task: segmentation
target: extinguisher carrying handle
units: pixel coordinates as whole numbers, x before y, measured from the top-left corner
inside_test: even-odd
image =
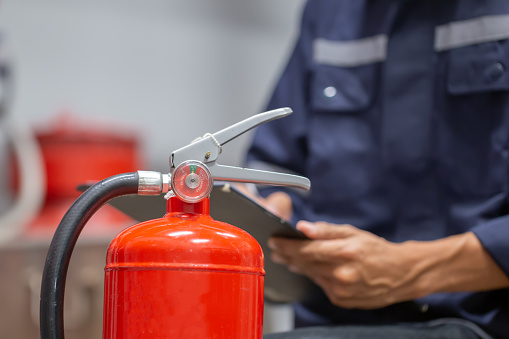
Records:
[[[305,177],[289,174],[267,171],[244,168],[214,164],[209,164],[209,169],[212,175],[215,180],[246,183],[251,183],[263,185],[281,186],[292,187],[306,190],[306,191],[310,189],[310,180]]]
[[[173,152],[170,159],[171,172],[180,164],[186,161],[193,160],[203,163],[207,166],[215,180],[250,183],[281,186],[286,186],[309,190],[311,185],[309,179],[304,177],[295,175],[237,167],[221,165],[216,162],[222,151],[222,146],[230,141],[263,123],[288,116],[293,112],[290,108],[281,108],[258,114],[237,123],[217,132],[212,134],[208,133],[205,136],[194,141],[190,144]]]
[[[100,207],[113,198],[124,195],[138,194],[140,181],[138,173],[126,173],[113,176],[97,183],[84,192],[73,204],[65,214],[56,231],[48,251],[42,278],[40,308],[40,331],[41,339],[64,339],[64,329],[63,314],[65,283],[71,255],[81,231],[87,222]]]

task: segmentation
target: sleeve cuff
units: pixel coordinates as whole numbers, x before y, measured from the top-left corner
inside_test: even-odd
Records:
[[[509,275],[509,216],[499,217],[488,222],[475,227],[471,230],[478,238],[483,246],[508,277]]]

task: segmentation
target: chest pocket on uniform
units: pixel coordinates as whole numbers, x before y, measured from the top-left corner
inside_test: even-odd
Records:
[[[310,158],[307,165],[316,192],[320,192],[320,196],[316,197],[318,207],[342,213],[336,208],[340,201],[345,209],[351,198],[364,195],[373,187],[374,177],[374,140],[373,129],[376,122],[376,115],[372,110],[375,93],[376,75],[380,67],[380,62],[354,67],[343,67],[324,65],[318,65],[313,71],[310,90],[311,102],[308,133],[310,134],[308,147]],[[331,209],[330,205],[336,206]]]
[[[482,43],[452,49],[445,52],[447,67],[445,82],[446,96],[437,118],[439,122],[438,145],[441,156],[443,176],[447,186],[457,193],[473,196],[487,196],[506,190],[508,173],[507,162],[509,99],[509,41],[501,40]]]
[[[447,87],[450,94],[455,95],[469,94],[496,91],[505,91],[509,90],[509,56],[506,52],[507,46],[507,41],[502,42],[493,42],[460,48],[450,51],[450,59],[447,83]]]
[[[315,39],[313,46],[313,60],[316,65],[313,74],[311,92],[312,109],[326,111],[337,111],[346,112],[366,109],[372,101],[375,81],[374,74],[379,62],[385,60],[387,45],[387,36],[380,34],[355,40],[343,41],[335,41],[323,39]]]
[[[313,110],[333,112],[357,112],[366,109],[371,103],[373,98],[374,82],[374,65],[355,67],[357,68],[346,68],[322,65],[317,67],[313,75],[311,90],[311,100]]]

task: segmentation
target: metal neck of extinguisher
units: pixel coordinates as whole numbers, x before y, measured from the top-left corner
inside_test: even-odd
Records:
[[[171,198],[169,204],[177,210],[183,211],[208,212],[208,199],[215,180],[295,187],[308,190],[311,182],[306,178],[300,176],[235,167],[221,165],[217,163],[224,144],[262,123],[289,115],[292,111],[288,107],[256,115],[213,134],[209,133],[188,145],[173,152],[170,159],[170,174],[164,174],[157,172],[142,171],[117,175],[106,179],[92,186],[79,197],[69,209],[58,226],[49,248],[44,269],[41,288],[40,319],[40,329],[41,339],[64,339],[63,308],[66,277],[71,255],[80,234],[86,223],[100,207],[113,198],[124,195],[159,195],[170,191],[178,198]]]
[[[187,203],[178,198],[174,196],[167,199],[166,206],[166,211],[169,216],[180,214],[195,214],[210,215],[210,206],[209,199],[205,199],[197,203]]]

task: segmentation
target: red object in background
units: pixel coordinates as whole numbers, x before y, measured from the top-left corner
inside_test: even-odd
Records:
[[[119,173],[132,172],[139,170],[142,166],[138,152],[138,141],[131,133],[98,123],[93,124],[67,114],[62,114],[49,128],[36,130],[36,137],[39,142],[44,161],[44,167],[46,171],[47,188],[45,204],[41,212],[26,230],[25,235],[31,237],[52,236],[58,224],[69,207],[81,193],[76,189],[78,185],[91,181],[98,181]],[[111,233],[113,229],[123,228],[134,221],[109,205],[102,208],[90,221],[85,233],[89,234]]]
[[[68,198],[74,201],[81,193],[76,190],[77,186],[89,180],[94,181],[99,181],[115,174],[136,171],[140,168],[140,162],[137,150],[137,139],[125,132],[120,132],[111,128],[107,129],[98,124],[83,127],[83,123],[75,122],[71,116],[65,115],[60,117],[56,124],[48,129],[37,130],[36,135],[41,147],[45,163],[47,182],[47,202]]]
[[[263,320],[263,286],[264,282],[263,255],[260,245],[247,233],[231,225],[213,220],[209,214],[209,199],[194,204],[186,203],[173,196],[167,203],[167,214],[162,218],[149,221],[130,227],[118,235],[112,242],[108,251],[105,272],[104,316],[103,339],[138,338],[154,338],[261,339]]]

